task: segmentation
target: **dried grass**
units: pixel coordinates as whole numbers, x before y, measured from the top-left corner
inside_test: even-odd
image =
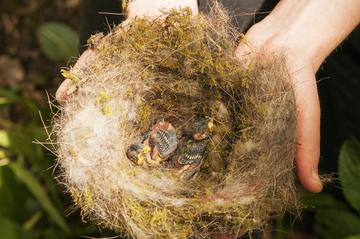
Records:
[[[296,205],[293,166],[295,139],[295,110],[294,95],[283,57],[260,55],[253,61],[247,62],[236,57],[234,51],[241,35],[230,25],[228,14],[215,4],[210,15],[192,16],[190,9],[170,10],[160,19],[136,19],[127,25],[114,28],[111,33],[103,37],[94,37],[97,55],[93,63],[79,69],[71,69],[67,74],[73,76],[76,93],[68,100],[54,120],[58,159],[62,172],[59,178],[66,185],[76,204],[82,211],[82,215],[100,225],[136,238],[203,238],[223,232],[236,234],[242,231],[264,228],[269,219]],[[131,144],[135,142],[159,120],[170,122],[177,131],[178,136],[193,126],[199,118],[212,120],[214,125],[200,170],[196,176],[189,180],[182,180],[176,168],[167,167],[165,161],[156,166],[135,164],[127,158],[126,151]]]

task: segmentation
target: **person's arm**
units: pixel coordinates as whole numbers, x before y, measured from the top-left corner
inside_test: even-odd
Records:
[[[288,67],[293,79],[298,112],[297,129],[296,165],[299,178],[305,188],[312,192],[318,192],[323,189],[318,174],[318,165],[320,150],[320,109],[316,83],[315,73],[325,59],[358,25],[360,21],[360,0],[281,0],[272,12],[262,21],[254,25],[246,34],[246,38],[249,44],[240,44],[237,50],[239,57],[249,57],[253,51],[274,52],[284,52],[288,61]]]

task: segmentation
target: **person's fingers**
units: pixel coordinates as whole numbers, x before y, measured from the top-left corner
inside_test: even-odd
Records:
[[[320,151],[320,108],[315,76],[310,66],[291,73],[293,78],[296,101],[297,109],[296,143],[296,159],[295,159],[298,177],[303,186],[308,190],[315,193],[322,191],[322,184],[318,174],[318,166]]]
[[[270,44],[267,43],[271,40],[271,37],[267,35],[268,31],[261,26],[257,24],[255,24],[247,31],[246,35],[242,37],[237,48],[235,52],[237,57],[246,61],[248,59],[252,59],[258,57],[259,57],[259,53],[264,53],[277,52],[276,48]]]
[[[61,84],[57,90],[55,96],[56,99],[58,103],[63,104],[68,98],[67,90],[69,85],[70,85],[71,81],[70,79],[65,79]]]
[[[76,68],[80,68],[89,64],[94,58],[95,53],[95,49],[86,49],[79,58],[75,65],[73,66]]]
[[[293,80],[297,107],[296,146],[296,159],[295,159],[298,176],[303,186],[308,190],[312,192],[321,192],[322,186],[318,173],[318,166],[320,151],[320,108],[315,77],[315,73],[313,69],[310,65],[306,65],[307,61],[306,56],[301,52],[294,52],[291,47],[284,47],[289,44],[281,38],[276,38],[275,36],[267,35],[267,30],[262,26],[256,24],[250,28],[246,35],[236,50],[236,55],[245,61],[246,66],[246,59],[253,59],[257,57],[262,57],[262,52],[282,52],[281,48],[288,58],[288,67]]]
[[[240,42],[237,48],[236,49],[235,53],[238,58],[243,60],[244,61],[245,61],[254,57],[256,57],[255,50],[253,49],[257,49],[256,44],[255,42],[254,44],[254,40],[249,40],[249,36],[245,36]]]
[[[320,192],[322,189],[322,185],[318,173],[318,166],[320,151],[320,108],[314,71],[310,66],[306,66],[299,64],[300,59],[289,59],[288,63],[294,84],[297,108],[297,116],[296,139],[297,143],[296,148],[296,165],[298,176],[303,186],[308,190],[312,192]],[[272,51],[278,48],[273,46],[266,49],[259,49],[258,46],[262,46],[265,41],[261,39],[261,35],[255,42],[256,35],[259,35],[256,30],[250,30],[250,31],[236,49],[236,55],[240,58],[244,60],[246,65],[246,59],[252,59],[262,56],[261,52],[268,51]],[[306,62],[305,60],[301,62]]]
[[[127,18],[130,19],[136,17],[144,17],[142,16],[151,17],[158,17],[164,15],[164,11],[175,8],[176,9],[182,8],[189,7],[194,15],[198,14],[198,5],[197,0],[181,0],[183,1],[173,0],[164,1],[154,0],[150,1],[146,0],[138,0],[136,1],[131,1],[128,5],[126,10],[127,14]]]
[[[58,88],[55,96],[57,101],[61,104],[63,104],[68,98],[68,90],[70,83],[71,85],[71,80],[69,79],[65,79]],[[94,58],[95,54],[95,50],[91,49],[87,49],[79,58],[75,65],[72,67],[76,68],[80,68],[89,64]]]

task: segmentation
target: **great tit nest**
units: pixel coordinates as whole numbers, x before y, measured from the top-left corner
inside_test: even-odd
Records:
[[[206,238],[223,233],[236,235],[241,232],[264,228],[269,220],[296,205],[293,165],[295,142],[295,100],[290,77],[286,69],[284,57],[277,55],[254,53],[256,57],[244,59],[237,58],[234,51],[243,36],[230,24],[228,14],[217,4],[209,14],[192,15],[191,9],[171,10],[158,19],[137,18],[125,25],[115,26],[107,36],[97,35],[89,40],[91,47],[96,48],[96,57],[88,65],[62,72],[73,81],[69,90],[74,91],[54,120],[58,160],[61,171],[59,178],[66,186],[76,206],[80,208],[84,218],[133,238]]]

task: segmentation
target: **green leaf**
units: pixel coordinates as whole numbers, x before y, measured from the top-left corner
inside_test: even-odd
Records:
[[[9,100],[7,98],[3,97],[0,96],[0,106],[3,105],[10,103],[9,102]]]
[[[50,200],[45,191],[41,185],[33,175],[29,172],[19,163],[11,163],[13,164],[9,164],[9,166],[16,176],[26,185],[29,190],[35,197],[44,209],[48,214],[49,216],[63,231],[67,232],[70,230],[69,229],[64,219],[57,210]]]
[[[6,148],[8,148],[10,145],[10,141],[8,133],[4,130],[0,130],[0,146]]]
[[[342,147],[340,151],[339,166],[339,175],[343,190],[345,196],[347,200],[351,205],[354,208],[360,213],[360,142],[354,139],[345,142]]]
[[[0,101],[0,109],[6,107],[13,106],[14,103],[19,104],[23,106],[31,115],[34,119],[32,120],[37,120],[38,118],[38,114],[39,108],[34,101],[26,97],[22,96],[21,95],[19,91],[14,89],[8,90],[10,89],[4,89],[0,88],[0,99],[2,99],[2,104]]]
[[[10,162],[10,160],[4,157],[1,156],[5,155],[2,153],[4,152],[0,150],[0,167],[2,167],[8,165]]]
[[[79,38],[78,34],[71,29],[66,25],[61,23],[55,22],[47,22],[40,27],[37,34],[39,43],[42,50],[49,59],[56,61],[65,61],[72,57],[77,56],[79,52]]]
[[[307,208],[311,208],[312,207],[316,209],[320,208],[325,209],[325,208],[349,210],[348,206],[346,205],[342,202],[338,200],[332,195],[328,193],[323,192],[318,194],[309,193],[305,193],[301,198],[301,200]]]
[[[360,239],[360,234],[356,235],[354,235],[352,236],[346,237],[346,239]]]
[[[2,238],[11,239],[16,239],[20,238],[20,233],[18,225],[11,221],[5,218],[1,218],[0,221],[0,228],[1,236]]]
[[[14,102],[17,101],[21,100],[21,97],[16,90],[12,89],[6,89],[0,88],[0,96],[2,99],[2,103],[5,104],[9,104]]]
[[[38,211],[23,224],[23,229],[26,231],[30,231],[38,222],[41,218],[42,216],[42,212],[40,211]]]
[[[26,219],[27,215],[27,210],[26,212],[25,205],[26,201],[29,196],[29,192],[26,189],[23,184],[19,182],[19,181],[8,167],[0,167],[0,220],[5,217],[12,221],[17,222],[21,222]]]
[[[20,225],[19,225],[13,221],[7,218],[1,217],[0,220],[0,238],[5,239],[32,239],[34,238],[30,233],[26,232],[22,229]]]
[[[26,157],[30,161],[36,166],[36,162],[38,164],[43,158],[42,152],[40,146],[32,143],[33,138],[30,129],[32,128],[27,128],[23,127],[25,128],[14,128],[10,131],[8,131],[8,135],[11,143],[11,147],[10,149],[12,153],[18,155],[22,157]],[[23,131],[20,130],[23,129]]]
[[[352,212],[343,210],[333,209],[318,209],[316,212],[316,217],[317,223],[321,225],[322,230],[320,232],[323,236],[323,238],[334,239],[344,238],[353,235],[360,234],[360,218]]]

